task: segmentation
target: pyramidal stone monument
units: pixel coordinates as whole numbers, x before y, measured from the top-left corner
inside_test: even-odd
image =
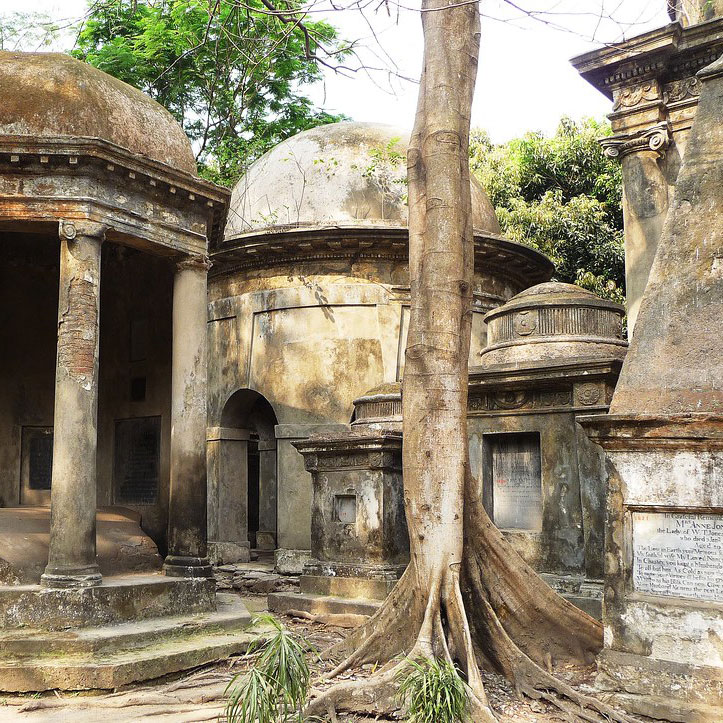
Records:
[[[723,57],[696,74],[702,84],[699,105],[629,348],[608,415],[581,419],[590,437],[605,448],[610,476],[607,509],[604,607],[605,645],[599,659],[597,684],[631,712],[674,721],[723,720]]]

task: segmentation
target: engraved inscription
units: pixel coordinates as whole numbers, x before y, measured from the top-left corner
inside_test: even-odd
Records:
[[[541,462],[538,434],[503,434],[491,436],[489,440],[490,447],[493,514],[493,520],[499,528],[539,531],[542,525]]]
[[[153,504],[157,501],[159,484],[160,464],[160,439],[161,417],[147,417],[121,420],[115,421],[115,447],[114,464],[115,502],[123,504]]]
[[[652,594],[713,601],[723,601],[723,516],[719,514],[633,512],[633,586],[638,591]]]

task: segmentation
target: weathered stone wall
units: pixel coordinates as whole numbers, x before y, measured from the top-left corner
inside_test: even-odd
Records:
[[[234,273],[222,273],[211,277],[209,292],[209,348],[213,350],[209,360],[209,427],[223,426],[220,421],[228,399],[239,389],[250,388],[263,395],[273,408],[278,421],[278,547],[309,549],[311,479],[291,441],[305,438],[315,431],[314,425],[348,424],[353,410],[353,400],[377,385],[401,379],[408,321],[408,275],[406,263],[389,260],[333,259],[280,265]],[[490,273],[476,275],[476,306],[470,362],[474,361],[487,340],[484,313],[511,297],[525,286],[524,282]]]

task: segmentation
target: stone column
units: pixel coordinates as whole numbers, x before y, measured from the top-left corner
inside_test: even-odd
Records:
[[[259,458],[259,529],[256,536],[258,549],[265,550],[276,550],[277,500],[276,453],[276,441],[261,439],[258,444]]]
[[[632,335],[640,304],[643,295],[668,209],[668,182],[660,162],[670,141],[670,133],[668,123],[664,121],[642,131],[626,134],[619,134],[600,140],[607,156],[621,160],[623,177],[623,209],[625,233],[625,265],[628,324],[628,337]]]
[[[248,444],[250,437],[250,431],[241,429],[216,427],[208,430],[209,507],[208,511],[209,529],[209,551],[215,564],[225,564],[239,562],[248,562],[250,558],[250,545],[248,537],[247,507],[248,489]]]
[[[43,586],[57,588],[94,586],[102,582],[96,558],[96,473],[100,280],[101,249],[106,227],[94,222],[60,222],[60,280],[56,369],[50,537],[48,563],[40,582]]]
[[[170,495],[169,503],[168,552],[164,566],[165,574],[171,576],[198,577],[210,577],[212,572],[207,555],[206,526],[207,522],[206,417],[207,346],[206,337],[207,315],[207,273],[209,266],[207,257],[189,257],[178,263],[174,280],[173,310]]]

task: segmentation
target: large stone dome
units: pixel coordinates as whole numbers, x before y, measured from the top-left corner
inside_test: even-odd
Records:
[[[139,90],[87,64],[60,53],[32,53],[0,51],[0,135],[31,137],[36,140],[47,138],[77,139],[84,138],[100,139],[190,174],[197,175],[195,159],[189,140],[181,127],[166,109]]]
[[[407,226],[406,152],[409,134],[393,126],[375,123],[343,122],[322,126],[303,132],[279,144],[252,165],[233,190],[225,237],[231,238],[252,232],[284,227],[353,226]],[[473,179],[471,184],[474,229],[483,233],[500,234],[500,228],[492,205],[479,183]]]

